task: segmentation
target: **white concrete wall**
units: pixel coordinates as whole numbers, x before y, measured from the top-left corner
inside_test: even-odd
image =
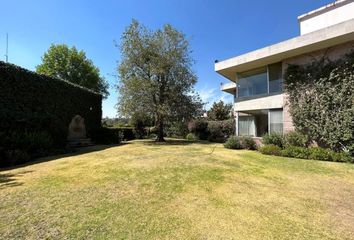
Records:
[[[338,1],[334,3],[299,17],[300,31],[301,35],[303,35],[321,29],[349,20],[354,19],[354,1],[348,0],[343,1]]]
[[[234,107],[234,111],[246,111],[253,110],[272,109],[283,108],[284,104],[283,105],[284,99],[283,94],[278,94],[276,95],[266,96],[264,97],[252,99],[241,101],[237,99],[236,100]]]

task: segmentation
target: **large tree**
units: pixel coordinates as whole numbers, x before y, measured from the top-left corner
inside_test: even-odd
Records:
[[[214,102],[212,106],[208,112],[207,113],[208,118],[211,120],[217,121],[224,120],[232,118],[232,104],[228,103],[229,104],[225,104],[221,99],[219,102]]]
[[[194,88],[197,78],[192,69],[193,61],[190,55],[190,50],[189,43],[186,39],[185,35],[175,29],[170,25],[164,25],[162,29],[151,31],[144,26],[133,20],[122,35],[122,42],[120,47],[122,58],[118,68],[120,82],[118,86],[119,92],[118,110],[120,114],[127,116],[131,116],[137,113],[144,113],[155,119],[155,123],[158,131],[158,141],[164,141],[164,128],[166,123],[181,122],[186,122],[197,115],[201,114],[202,104],[199,96],[195,93]]]
[[[46,53],[42,56],[42,63],[36,67],[36,71],[39,73],[45,74],[53,77],[60,78],[87,88],[97,92],[103,95],[103,97],[107,97],[109,93],[108,92],[108,85],[104,78],[100,76],[100,72],[98,68],[94,65],[92,61],[86,57],[85,51],[79,51],[74,47],[69,48],[66,44],[57,44],[59,45],[52,44]]]

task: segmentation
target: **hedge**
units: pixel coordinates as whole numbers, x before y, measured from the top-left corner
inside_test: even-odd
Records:
[[[69,124],[75,115],[80,115],[85,119],[86,131],[90,137],[101,128],[102,102],[102,96],[90,90],[66,81],[33,72],[17,66],[0,61],[0,134],[7,135],[15,131],[37,132],[47,134],[52,138],[55,147],[65,146]],[[8,146],[0,146],[0,150],[5,151]]]

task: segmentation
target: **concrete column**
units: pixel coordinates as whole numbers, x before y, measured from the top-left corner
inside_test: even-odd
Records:
[[[237,111],[235,111],[235,135],[238,136],[239,134],[238,128],[238,124],[239,112]]]

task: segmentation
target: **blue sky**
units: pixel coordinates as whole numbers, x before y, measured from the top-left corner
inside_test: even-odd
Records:
[[[219,90],[220,83],[228,81],[214,72],[214,59],[222,60],[231,57],[297,36],[299,32],[297,16],[332,2],[328,0],[252,0],[183,0],[147,1],[127,0],[123,1],[85,0],[78,1],[58,0],[35,0],[31,1],[23,0],[0,0],[1,7],[0,22],[0,59],[4,61],[6,32],[9,34],[9,61],[33,71],[41,61],[41,57],[52,43],[64,43],[85,51],[87,55],[100,69],[102,74],[109,82],[111,86],[109,98],[103,102],[103,116],[115,117],[116,113],[114,106],[117,102],[117,93],[114,86],[117,82],[116,69],[120,56],[119,50],[114,46],[114,40],[119,43],[121,34],[133,18],[152,29],[160,28],[164,24],[169,23],[187,35],[193,51],[192,55],[196,62],[194,68],[199,78],[196,88],[205,102],[209,102],[206,108],[213,102],[221,99],[227,102],[232,102],[232,96],[224,93]]]

